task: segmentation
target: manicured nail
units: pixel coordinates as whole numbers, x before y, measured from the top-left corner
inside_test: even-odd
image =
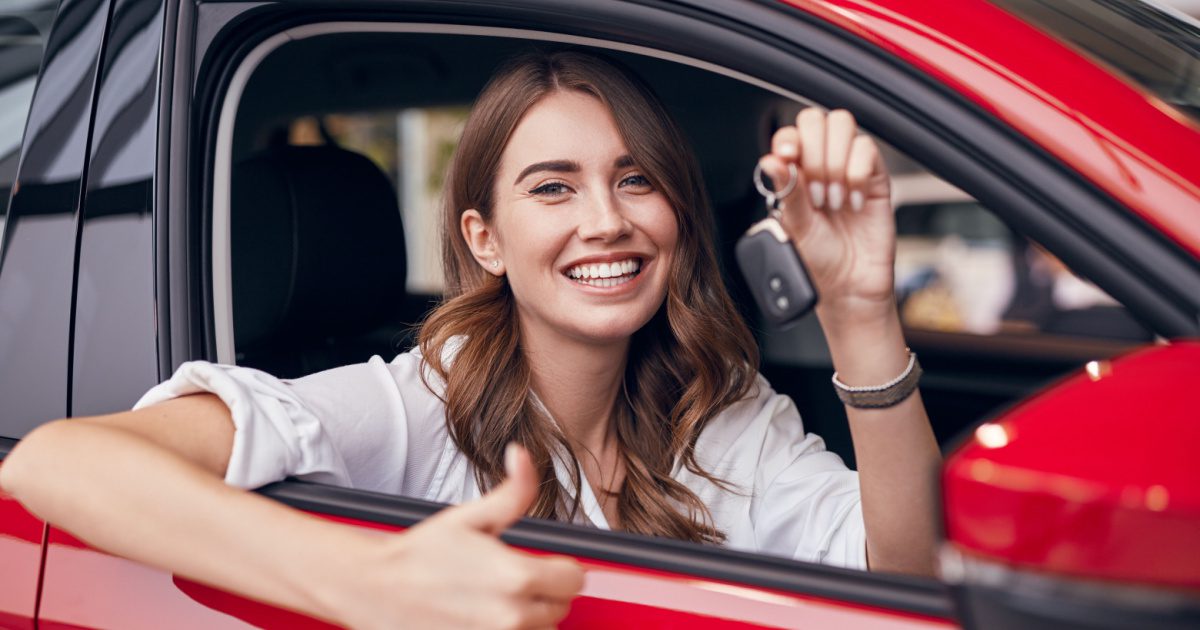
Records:
[[[862,192],[854,189],[850,194],[849,198],[852,209],[856,212],[861,211],[864,203],[864,196]]]
[[[788,143],[784,143],[779,146],[779,155],[786,157],[793,157],[797,155],[797,148],[795,144]]]
[[[830,208],[833,210],[841,210],[844,199],[844,193],[842,185],[836,182],[829,185],[829,196]]]
[[[809,190],[813,208],[820,208],[823,206],[825,199],[825,186],[819,182],[814,181],[809,184]]]

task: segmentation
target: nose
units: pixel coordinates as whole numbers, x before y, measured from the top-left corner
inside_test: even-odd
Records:
[[[599,240],[605,242],[614,242],[632,233],[633,226],[626,216],[624,210],[612,194],[602,195],[587,206],[579,223],[578,234],[584,240]]]

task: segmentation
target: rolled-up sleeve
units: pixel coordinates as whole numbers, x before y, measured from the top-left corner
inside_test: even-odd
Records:
[[[167,380],[147,392],[134,407],[140,408],[185,395],[204,392],[215,394],[228,406],[236,430],[225,481],[230,485],[251,489],[291,476],[311,481],[398,493],[403,487],[408,449],[408,418],[397,378],[407,378],[413,358],[388,364],[376,356],[366,363],[342,367],[290,380],[280,379],[255,369],[202,362],[186,362]]]

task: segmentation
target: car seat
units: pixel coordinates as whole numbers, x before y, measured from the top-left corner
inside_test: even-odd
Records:
[[[387,176],[365,156],[334,146],[284,146],[269,149],[236,164],[232,178],[231,238],[233,314],[237,362],[288,378],[365,360],[378,353],[389,359],[405,346],[407,325],[404,317],[406,262],[404,232],[395,191]]]

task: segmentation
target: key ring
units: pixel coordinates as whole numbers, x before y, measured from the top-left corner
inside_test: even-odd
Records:
[[[789,173],[789,181],[781,190],[773,191],[768,189],[762,179],[762,166],[760,162],[756,167],[753,174],[754,183],[757,190],[766,200],[772,216],[778,217],[780,213],[778,206],[780,201],[794,190],[798,179],[798,172],[795,163],[788,163]]]

